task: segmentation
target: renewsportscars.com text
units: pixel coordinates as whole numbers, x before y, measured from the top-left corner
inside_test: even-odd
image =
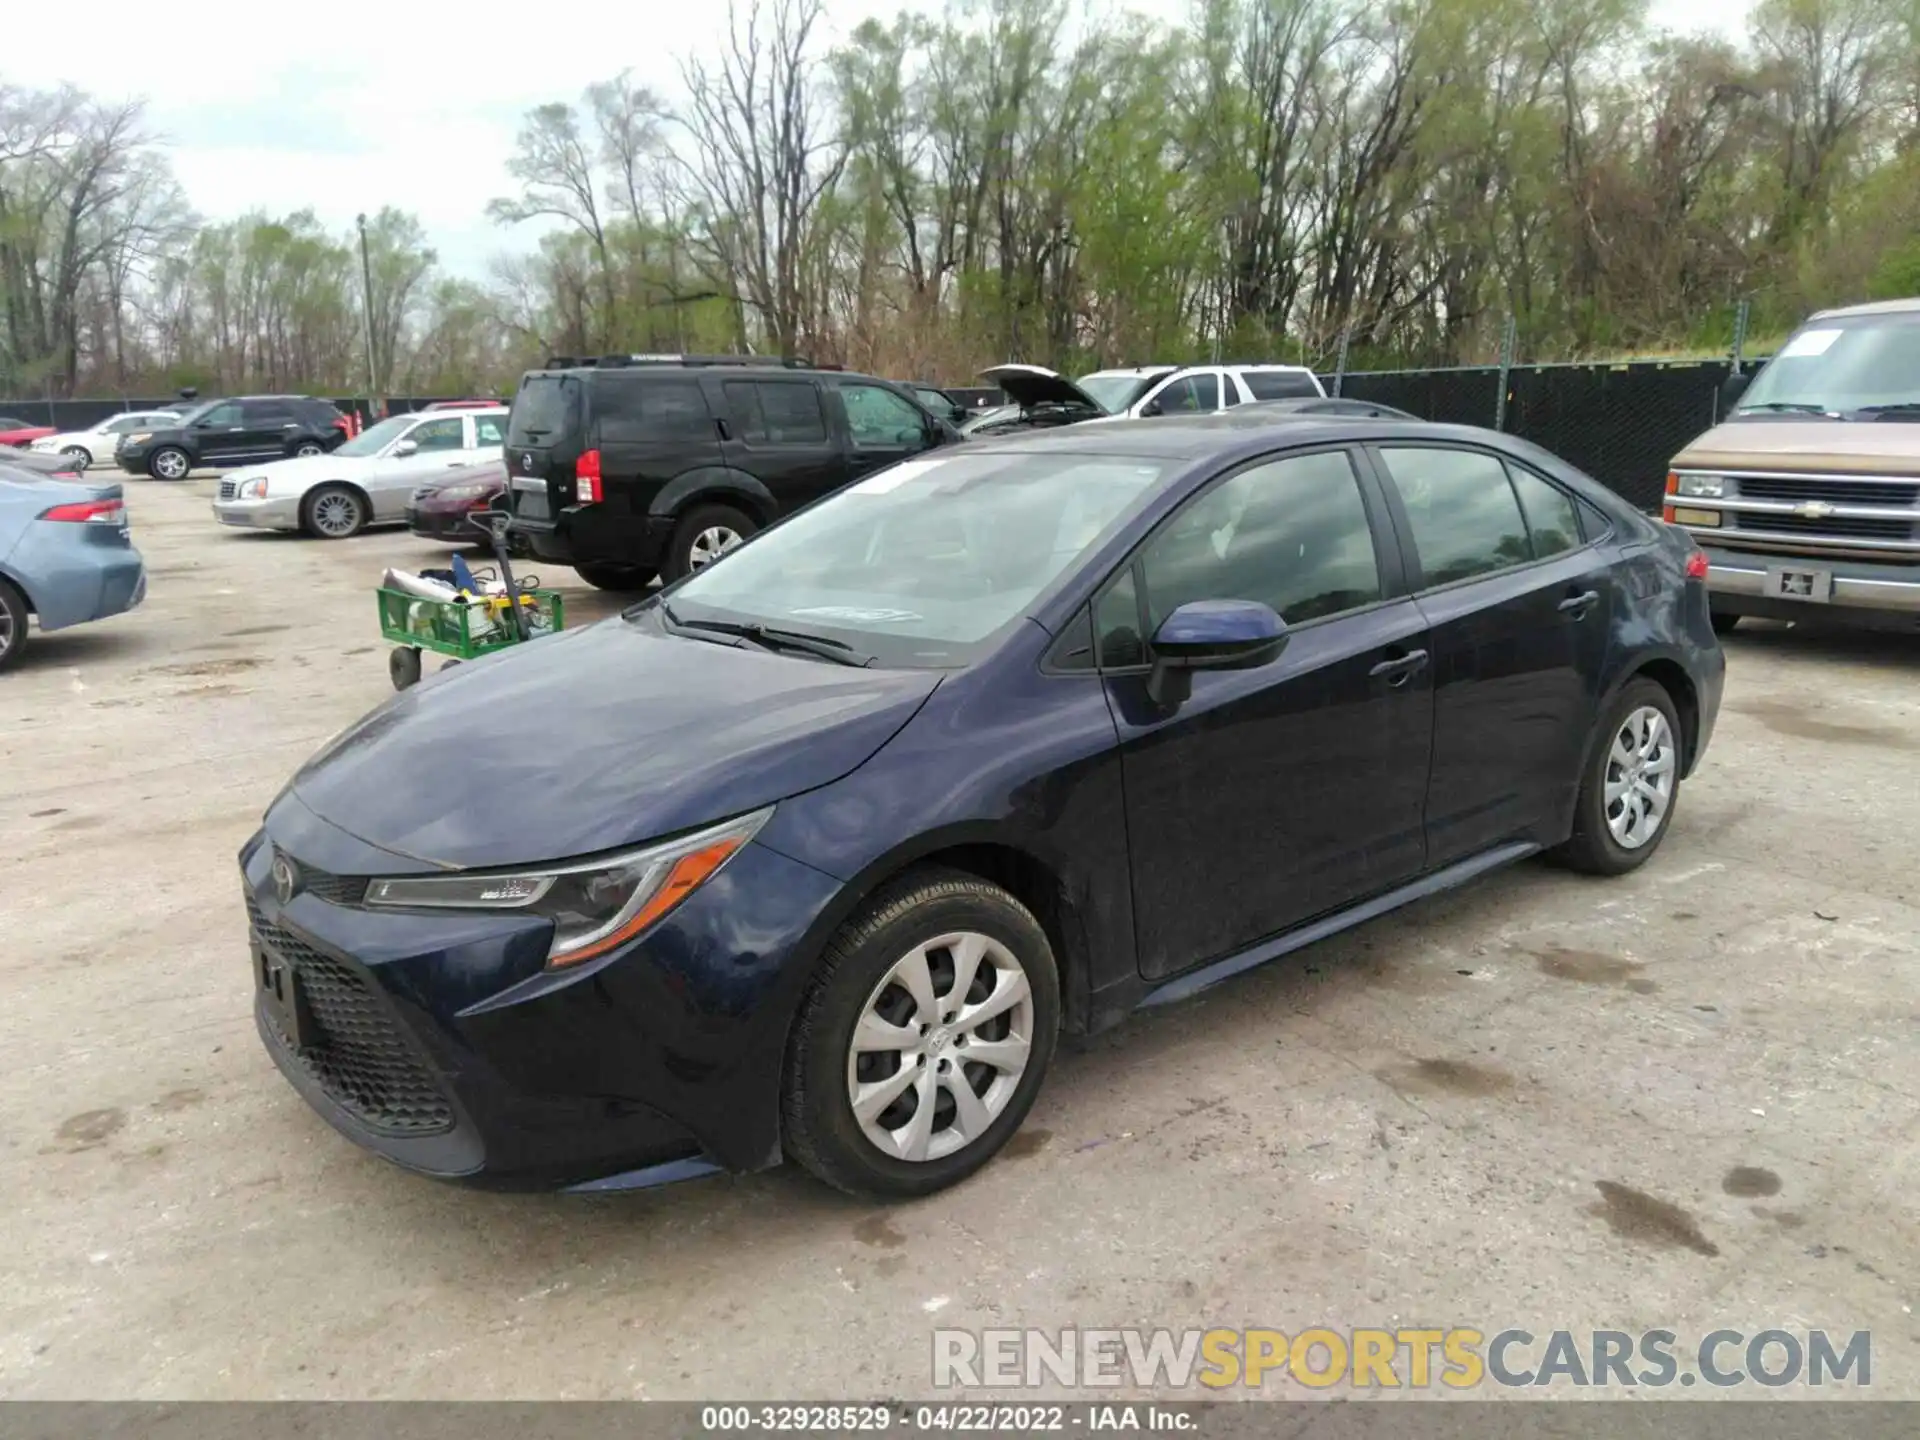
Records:
[[[1755,1386],[1868,1387],[1871,1383],[1871,1332],[1770,1329],[1749,1332],[1722,1328],[1688,1340],[1669,1330],[1558,1330],[1537,1334],[1517,1327],[1490,1332],[1471,1327],[1390,1329],[1312,1327],[1292,1334],[1272,1329],[935,1330],[931,1339],[935,1388],[1133,1387],[1137,1389],[1250,1388],[1285,1379],[1314,1388],[1400,1389],[1502,1387],[1646,1388]]]

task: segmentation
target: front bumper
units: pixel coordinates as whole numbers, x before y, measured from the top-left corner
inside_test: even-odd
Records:
[[[723,872],[632,945],[575,973],[543,969],[550,927],[535,917],[479,914],[369,911],[314,866],[349,859],[365,874],[403,870],[407,864],[355,841],[288,798],[240,854],[250,918],[257,1028],[277,1067],[317,1112],[353,1141],[417,1172],[499,1188],[563,1188],[667,1165],[685,1173],[704,1159],[738,1171],[778,1163],[778,1109],[786,1030],[799,994],[801,943],[839,883],[760,846],[748,845]],[[311,975],[300,1049],[280,1030],[261,978],[265,960]],[[270,876],[276,843],[315,879],[282,904]]]
[[[476,511],[463,508],[459,510],[419,509],[409,506],[404,515],[410,532],[420,537],[443,542],[476,546],[484,546],[490,543],[486,532],[469,522],[468,516]]]
[[[300,499],[293,497],[270,497],[263,499],[247,499],[215,500],[212,504],[213,515],[221,524],[235,527],[283,530],[297,530],[300,525]]]
[[[1714,611],[1784,620],[1820,619],[1823,615],[1853,624],[1901,630],[1920,628],[1920,565],[1889,564],[1815,555],[1781,555],[1713,546],[1699,530],[1692,533],[1709,558],[1707,588]],[[1769,581],[1770,574],[1782,570],[1829,574],[1831,586],[1826,600],[1783,597]]]

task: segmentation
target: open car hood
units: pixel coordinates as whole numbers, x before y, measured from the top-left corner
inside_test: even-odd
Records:
[[[1084,409],[1095,416],[1109,413],[1086,392],[1069,379],[1043,367],[1021,364],[1006,364],[979,371],[980,378],[995,384],[1011,400],[1025,409],[1046,405],[1061,405]]]

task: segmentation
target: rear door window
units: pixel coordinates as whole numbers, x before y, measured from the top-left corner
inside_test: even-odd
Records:
[[[474,417],[475,435],[475,444],[477,448],[486,448],[500,445],[504,442],[506,417],[489,414]]]
[[[732,380],[725,382],[723,389],[737,438],[751,445],[826,445],[827,430],[817,388],[809,381]]]
[[[1379,452],[1408,517],[1425,586],[1439,586],[1521,565],[1533,558],[1528,529],[1505,467],[1497,457],[1479,451],[1393,446]]]
[[[534,375],[525,378],[512,406],[508,424],[507,443],[522,447],[548,447],[565,444],[571,438],[569,431],[579,423],[578,410],[579,382],[570,376]]]

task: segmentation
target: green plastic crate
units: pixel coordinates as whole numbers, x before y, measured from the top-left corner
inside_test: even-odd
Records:
[[[425,599],[403,591],[382,588],[377,591],[382,636],[394,642],[466,660],[518,643],[511,617],[502,609],[493,617],[490,629],[482,620],[480,609],[462,603]],[[558,591],[532,590],[533,605],[522,607],[528,621],[530,639],[564,628],[564,602]]]

